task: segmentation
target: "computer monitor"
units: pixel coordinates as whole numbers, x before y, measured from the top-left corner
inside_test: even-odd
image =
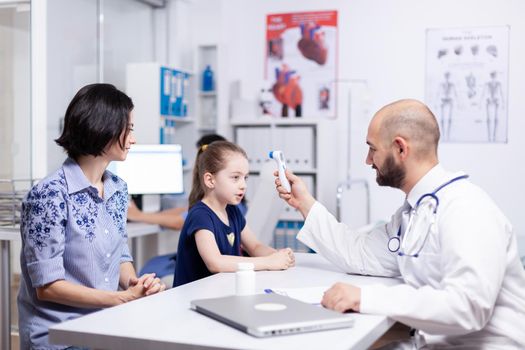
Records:
[[[132,145],[125,161],[115,161],[111,163],[108,169],[124,180],[128,186],[128,191],[130,195],[141,194],[178,194],[184,192],[183,181],[182,150],[181,145],[176,144],[146,145],[137,145]]]

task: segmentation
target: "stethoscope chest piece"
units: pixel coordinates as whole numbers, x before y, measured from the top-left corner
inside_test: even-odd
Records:
[[[388,242],[388,248],[390,252],[397,252],[400,248],[400,241],[399,237],[395,236],[393,237],[391,237]]]

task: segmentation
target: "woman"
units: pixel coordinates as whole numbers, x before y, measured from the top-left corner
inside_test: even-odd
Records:
[[[137,278],[127,244],[126,221],[127,199],[127,185],[120,179],[105,169],[110,162],[125,160],[130,147],[134,143],[132,114],[133,104],[130,98],[110,84],[91,84],[80,89],[70,103],[66,112],[63,133],[55,142],[65,149],[69,157],[58,170],[34,186],[23,201],[21,226],[22,246],[21,260],[22,278],[18,299],[20,343],[20,349],[63,349],[69,347],[49,344],[48,328],[57,323],[79,317],[102,308],[120,304],[162,291],[166,289],[152,273]]]

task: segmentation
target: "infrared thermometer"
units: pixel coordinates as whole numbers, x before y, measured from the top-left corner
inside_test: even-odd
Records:
[[[270,151],[269,154],[269,158],[273,159],[276,161],[278,168],[278,176],[283,187],[287,192],[291,192],[291,186],[285,174],[286,166],[285,160],[282,151],[277,150],[279,151]]]

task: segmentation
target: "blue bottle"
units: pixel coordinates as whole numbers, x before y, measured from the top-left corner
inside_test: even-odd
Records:
[[[213,74],[213,70],[212,72],[211,68],[208,64],[203,72],[202,81],[202,91],[213,91],[214,89]]]

